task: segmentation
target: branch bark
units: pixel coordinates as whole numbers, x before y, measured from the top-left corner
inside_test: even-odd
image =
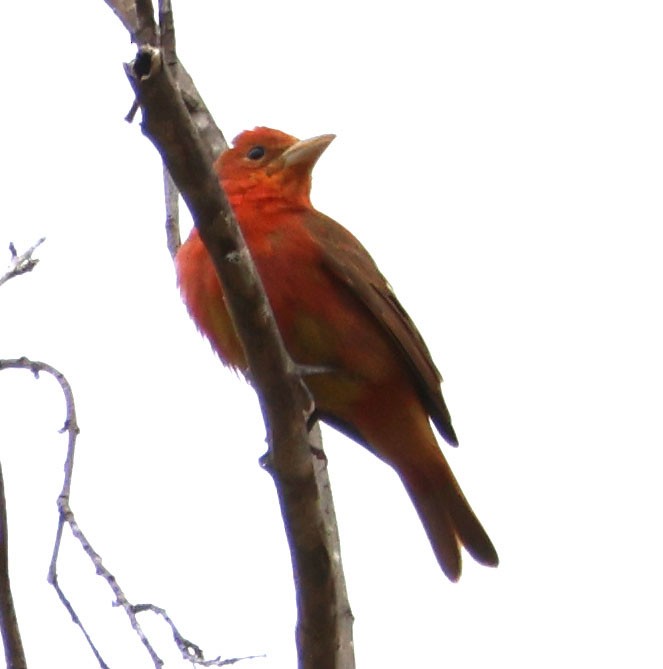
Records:
[[[0,466],[0,627],[2,634],[7,669],[26,669],[27,665],[15,611],[11,589],[8,565],[8,531],[6,505],[6,500],[4,490],[4,480],[1,465]]]
[[[142,112],[142,130],[158,151],[187,205],[224,285],[229,310],[244,347],[266,426],[269,446],[267,466],[274,478],[281,507],[292,560],[298,607],[297,639],[299,666],[306,669],[349,669],[354,666],[352,635],[352,619],[341,566],[338,538],[325,459],[313,455],[306,423],[313,409],[312,400],[294,364],[286,352],[261,283],[227,200],[211,164],[219,146],[206,140],[213,123],[201,122],[208,113],[201,101],[191,100],[186,90],[188,77],[177,61],[172,64],[164,56],[156,42],[139,47],[136,60],[124,67]],[[184,89],[177,86],[184,78]]]

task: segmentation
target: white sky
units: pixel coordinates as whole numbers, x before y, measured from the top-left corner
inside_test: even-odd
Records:
[[[661,5],[657,2],[521,2],[405,3],[175,2],[180,55],[228,138],[254,125],[270,125],[301,137],[333,131],[338,137],[316,168],[313,201],[322,210],[349,227],[369,248],[424,335],[445,377],[444,389],[462,445],[448,456],[470,500],[497,545],[502,563],[497,571],[477,567],[467,558],[462,582],[453,586],[441,575],[408,498],[390,469],[329,429],[325,434],[355,628],[357,666],[390,668],[615,666],[660,667],[661,527],[661,242],[663,151]],[[72,502],[80,524],[132,600],[165,606],[183,633],[212,655],[268,654],[244,667],[294,667],[294,602],[289,562],[273,484],[256,462],[266,446],[253,391],[221,367],[184,313],[164,241],[160,162],[138,127],[122,121],[133,100],[120,65],[134,53],[120,25],[101,0],[70,3],[13,3],[4,13],[1,45],[4,85],[0,127],[2,202],[0,248],[14,241],[20,251],[45,234],[37,271],[0,287],[0,357],[30,356],[58,366],[74,385],[81,428]],[[63,402],[54,381],[7,370],[0,375],[0,444],[9,502],[12,576],[30,666],[94,667],[94,660],[46,581],[65,447]],[[61,580],[114,668],[152,666],[105,587],[71,541],[60,564]],[[145,623],[168,667],[182,666],[162,625]]]

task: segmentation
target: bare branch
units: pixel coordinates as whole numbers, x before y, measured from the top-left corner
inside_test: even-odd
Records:
[[[134,606],[128,600],[113,574],[104,565],[101,557],[92,546],[78,525],[69,503],[73,471],[76,440],[79,433],[73,394],[71,387],[64,375],[47,363],[22,358],[16,359],[0,360],[0,371],[7,369],[26,369],[32,372],[37,379],[41,371],[53,376],[60,386],[65,399],[66,409],[65,423],[59,432],[68,434],[68,445],[64,468],[64,482],[57,502],[59,517],[53,551],[48,574],[48,580],[53,586],[60,600],[69,613],[73,621],[81,630],[101,669],[108,669],[108,665],[102,657],[70,601],[60,586],[57,573],[57,561],[59,556],[64,526],[69,525],[73,536],[77,539],[95,567],[96,573],[104,579],[115,596],[115,604],[122,607],[126,613],[134,630],[145,647],[156,669],[160,669],[164,664],[145,635],[136,617],[136,613],[150,607],[157,611],[163,610],[151,605]],[[183,638],[166,615],[164,610],[163,615],[171,625],[176,641],[185,658],[194,663],[203,666],[222,666],[220,659],[209,661],[205,659],[199,647]],[[4,640],[6,623],[8,628],[12,623],[11,614],[14,609],[0,609]],[[2,550],[6,548],[6,540],[0,546],[0,587],[3,579],[3,557]],[[185,653],[178,639],[197,650],[197,654]],[[25,664],[12,664],[8,663],[9,668],[23,669]],[[6,528],[0,527],[2,535],[1,539],[6,538]],[[2,599],[4,593],[0,591],[0,607],[4,606]],[[233,663],[244,658],[235,658],[228,662]],[[20,641],[20,637],[16,637],[12,642]],[[4,502],[3,495],[0,502]]]
[[[68,498],[70,492],[76,439],[79,432],[76,417],[74,398],[70,385],[64,375],[53,367],[43,362],[35,361],[23,357],[18,359],[0,360],[0,371],[7,369],[28,369],[37,379],[41,371],[52,375],[60,386],[64,396],[66,405],[66,416],[64,425],[60,432],[68,432],[68,445],[64,470],[65,472],[63,486],[59,499]],[[54,587],[61,601],[67,609],[75,624],[79,627],[100,665],[104,669],[108,667],[101,657],[90,636],[64,593],[59,586],[55,567],[60,546],[65,519],[61,513],[59,518],[48,580]]]
[[[163,168],[164,194],[165,198],[167,246],[173,261],[181,243],[179,224],[179,192],[164,163]],[[161,37],[161,44],[167,63],[177,65],[175,28],[171,2],[167,0],[159,0],[159,22]],[[193,88],[190,92],[192,99],[197,99],[197,103],[204,105],[197,91],[191,82]]]
[[[148,44],[157,45],[158,34],[153,12],[152,5],[150,0],[104,0],[116,15],[130,34],[132,42],[139,45]]]
[[[15,611],[11,589],[8,565],[8,531],[6,501],[4,490],[4,482],[1,465],[0,467],[0,626],[2,634],[5,657],[8,669],[26,669],[27,665],[19,629]]]
[[[164,163],[163,168],[164,192],[166,215],[165,230],[166,228],[167,247],[173,261],[181,244],[181,239],[179,225],[179,191],[168,171]]]
[[[13,277],[32,271],[40,260],[32,258],[34,251],[45,241],[45,237],[41,237],[38,241],[22,254],[18,255],[15,247],[13,243],[8,244],[11,256],[10,266],[4,274],[0,278],[0,286]]]
[[[159,41],[166,62],[172,70],[174,78],[193,121],[204,141],[211,150],[214,158],[227,148],[226,141],[188,73],[179,61],[176,54],[176,39],[172,5],[170,0],[159,0]],[[172,258],[181,244],[179,229],[178,190],[164,166],[164,180],[167,245]],[[114,11],[121,19],[128,9],[123,5],[132,5],[134,14],[138,13],[135,1],[117,2],[113,0],[105,0],[110,6],[119,5]],[[124,119],[132,123],[139,108],[138,100],[135,100]],[[124,24],[133,36],[134,32],[123,19]],[[139,42],[157,45],[155,41]],[[147,11],[143,1],[141,11]],[[137,24],[138,18],[134,22],[128,21],[131,25]],[[143,23],[147,22],[144,18]]]
[[[221,657],[205,660],[203,651],[198,645],[184,638],[170,617],[164,609],[151,604],[137,604],[132,607],[135,614],[148,611],[164,619],[171,629],[174,640],[180,651],[184,659],[202,667],[213,667],[230,665],[243,660],[265,657],[265,655],[257,655],[238,658],[221,659]]]
[[[174,21],[171,0],[158,0],[159,14],[159,23],[161,39],[160,45],[166,56],[166,61],[169,65],[173,64],[177,61],[176,48],[176,42]]]
[[[284,347],[261,283],[212,164],[213,151],[198,131],[160,50],[142,46],[135,60],[124,68],[141,107],[143,119],[142,130],[155,146],[180,190],[224,286],[227,304],[245,351],[266,424],[269,444],[268,467],[275,480],[290,549],[297,592],[298,616],[297,639],[300,668],[353,668],[351,617],[341,567],[338,546],[332,539],[336,532],[326,470],[312,455],[306,424],[313,408],[310,396]]]
[[[172,11],[169,0],[159,0],[159,19],[163,50],[146,47],[140,48],[135,61],[125,68],[143,115],[142,129],[159,151],[168,171],[182,193],[225,288],[230,312],[245,349],[265,419],[270,447],[269,468],[275,479],[291,553],[297,590],[298,615],[297,644],[301,667],[349,669],[354,666],[351,629],[352,621],[340,561],[340,552],[326,465],[312,456],[305,422],[312,409],[311,399],[283,345],[263,289],[224,194],[211,167],[212,160],[225,148],[225,141],[187,73],[177,59]],[[168,229],[176,225],[175,209],[167,205]],[[169,249],[172,255],[178,240],[169,235]]]

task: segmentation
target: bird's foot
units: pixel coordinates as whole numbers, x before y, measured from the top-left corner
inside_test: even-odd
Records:
[[[321,461],[327,464],[328,460],[326,454],[323,449],[312,445],[310,445],[310,449],[311,453],[316,459]]]
[[[295,368],[299,375],[303,377],[331,373],[335,371],[333,367],[324,365],[304,365],[295,363]]]

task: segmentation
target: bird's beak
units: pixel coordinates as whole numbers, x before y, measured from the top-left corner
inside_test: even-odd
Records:
[[[325,134],[308,139],[298,141],[287,149],[275,160],[267,166],[268,173],[272,174],[283,169],[294,168],[311,170],[319,158],[336,136],[333,134]]]

